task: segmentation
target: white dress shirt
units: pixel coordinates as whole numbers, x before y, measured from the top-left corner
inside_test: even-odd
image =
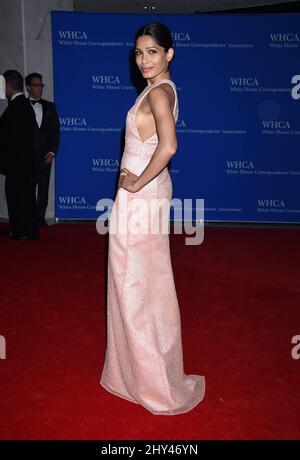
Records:
[[[35,113],[36,121],[40,129],[40,127],[41,127],[43,115],[43,111],[42,104],[38,103],[34,104],[32,104],[33,109]],[[34,99],[30,98],[30,102]]]
[[[36,121],[40,129],[42,123],[43,113],[43,109],[42,104],[38,103],[33,104],[35,105],[31,104],[35,113]],[[55,154],[54,153],[50,151],[49,153],[51,153],[54,158]],[[30,98],[30,102],[35,99]]]

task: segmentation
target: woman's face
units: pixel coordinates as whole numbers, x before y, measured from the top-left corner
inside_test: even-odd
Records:
[[[135,54],[136,62],[144,78],[152,80],[153,79],[157,79],[168,71],[168,62],[172,59],[173,55],[173,50],[171,47],[166,53],[163,47],[159,46],[157,42],[150,36],[145,35],[138,38],[136,42]]]

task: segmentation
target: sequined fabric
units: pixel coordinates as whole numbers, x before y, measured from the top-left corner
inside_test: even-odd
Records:
[[[185,375],[183,367],[183,359],[180,314],[171,264],[168,233],[130,232],[112,231],[113,226],[118,229],[117,221],[127,224],[134,216],[135,208],[130,206],[133,199],[140,197],[148,203],[155,198],[165,198],[169,203],[172,197],[172,186],[167,167],[160,174],[138,192],[132,193],[120,188],[116,197],[109,224],[108,285],[107,306],[107,342],[104,365],[100,382],[104,388],[115,395],[141,405],[154,415],[174,415],[190,411],[203,399],[205,391],[205,380],[203,376],[195,375]],[[142,142],[135,123],[135,115],[141,102],[155,86],[165,83],[171,85],[175,94],[174,117],[176,122],[178,117],[178,104],[175,84],[169,80],[160,80],[152,85],[146,87],[127,114],[125,144],[121,165],[139,176],[151,159],[158,142],[157,134]],[[143,224],[148,225],[157,215],[153,210],[144,217]]]

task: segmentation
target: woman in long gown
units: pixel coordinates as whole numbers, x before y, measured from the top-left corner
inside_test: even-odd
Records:
[[[110,217],[109,234],[107,316],[107,344],[104,364],[100,384],[111,393],[141,405],[154,415],[174,415],[190,411],[203,399],[205,391],[205,380],[203,376],[185,374],[183,367],[181,320],[171,264],[168,233],[160,226],[160,231],[152,231],[160,219],[157,203],[161,199],[170,204],[172,196],[172,185],[167,165],[177,149],[176,130],[175,126],[178,116],[178,104],[175,84],[170,79],[169,64],[173,57],[172,37],[168,28],[160,23],[153,23],[142,27],[136,34],[135,47],[136,63],[147,82],[146,87],[127,114],[126,125],[125,148],[122,159],[118,191]]]

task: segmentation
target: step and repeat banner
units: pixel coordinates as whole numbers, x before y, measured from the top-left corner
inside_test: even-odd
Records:
[[[103,14],[52,12],[52,29],[55,101],[57,105],[61,127],[61,142],[56,163],[56,217],[62,219],[96,219],[101,214],[96,209],[97,201],[106,198],[114,199],[119,166],[124,144],[124,134],[126,114],[143,88],[133,57],[134,37],[139,27],[151,21],[164,22],[172,32],[176,57],[171,66],[172,78],[177,87],[179,102],[179,117],[177,125],[178,150],[170,165],[170,172],[173,184],[173,198],[192,200],[195,207],[197,198],[204,199],[204,216],[206,221],[250,222],[300,222],[300,16],[296,14],[235,14],[171,15]]]

